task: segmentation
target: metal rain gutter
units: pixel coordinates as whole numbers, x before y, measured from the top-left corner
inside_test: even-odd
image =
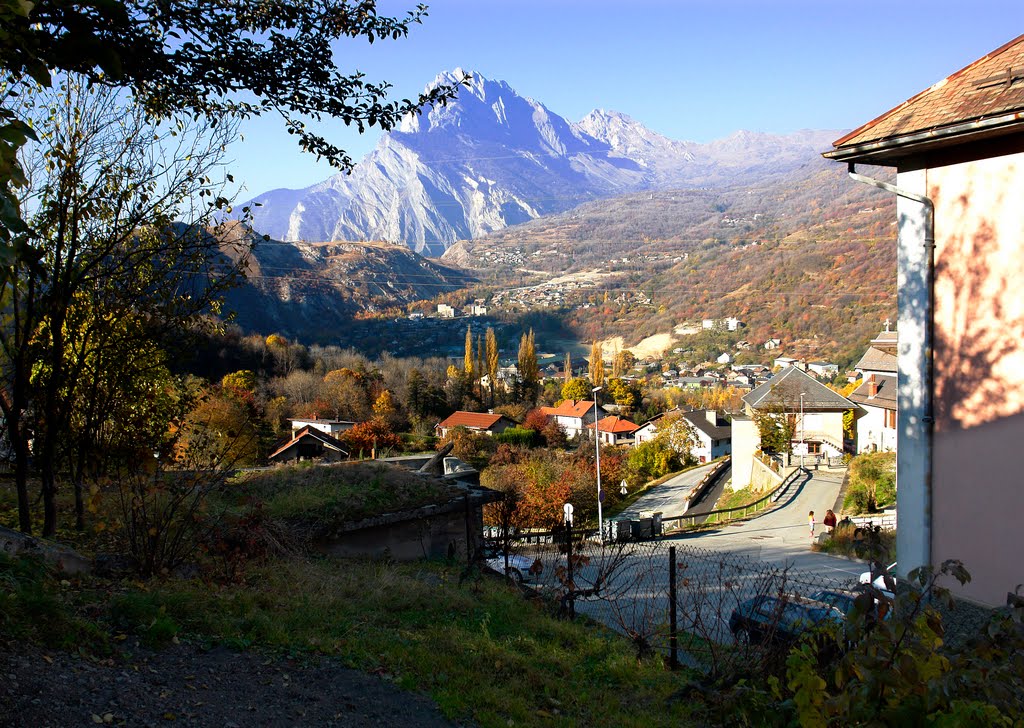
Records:
[[[932,498],[933,462],[932,454],[935,422],[934,415],[934,337],[935,273],[934,204],[928,197],[902,189],[894,185],[857,173],[855,167],[856,162],[848,162],[848,175],[856,181],[879,188],[922,205],[925,213],[924,245],[926,249],[926,260],[924,285],[927,292],[925,309],[923,313],[926,321],[924,347],[926,363],[924,376],[925,394],[923,422],[925,429],[925,441],[923,449],[925,457],[925,506],[927,514],[924,539],[928,547],[928,557],[930,563],[932,555],[932,531],[931,520]]]

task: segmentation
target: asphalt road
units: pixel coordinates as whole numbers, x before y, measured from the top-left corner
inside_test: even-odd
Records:
[[[718,529],[680,538],[678,541],[712,551],[743,555],[759,560],[788,566],[798,570],[809,570],[821,575],[842,580],[856,578],[864,569],[863,564],[827,554],[812,551],[808,515],[813,509],[817,522],[815,534],[820,534],[824,528],[821,523],[826,510],[835,504],[845,471],[811,471],[810,475],[773,510],[747,521],[724,525]]]
[[[575,610],[630,636],[648,633],[647,640],[659,649],[664,649],[668,598],[669,548],[674,545],[681,587],[678,596],[680,628],[724,644],[731,641],[727,618],[738,604],[754,595],[781,590],[809,594],[822,587],[851,585],[864,569],[864,564],[812,551],[807,512],[815,509],[819,532],[824,511],[834,504],[844,474],[823,471],[809,473],[773,510],[742,523],[724,525],[715,530],[646,542],[601,546],[589,543],[585,548],[586,558],[576,568],[573,581],[579,589],[598,586],[596,594],[578,599]],[[565,565],[565,558],[549,551],[539,555],[547,565],[537,581],[557,590],[557,564]],[[704,476],[705,467],[680,475],[673,489],[684,493]],[[647,510],[665,506],[674,502],[670,496],[653,501],[651,493],[630,510]]]
[[[686,511],[686,498],[693,489],[716,464],[708,464],[688,470],[652,488],[642,496],[628,509],[620,513],[616,518],[626,520],[639,518],[641,512],[661,512],[665,518],[681,515]]]

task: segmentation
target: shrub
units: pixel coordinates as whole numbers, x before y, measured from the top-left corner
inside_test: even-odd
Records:
[[[861,491],[854,499],[848,501],[851,505],[856,504],[858,512],[868,512],[876,510],[880,504],[887,504],[895,501],[895,453],[881,452],[858,455],[850,462],[849,471],[850,492],[857,488]]]
[[[845,496],[844,501],[843,508],[845,512],[854,513],[863,513],[869,510],[871,500],[866,486],[860,483],[850,485]]]
[[[495,441],[500,444],[517,445],[523,447],[531,447],[536,444],[538,437],[538,433],[534,430],[519,426],[514,426],[494,436]]]

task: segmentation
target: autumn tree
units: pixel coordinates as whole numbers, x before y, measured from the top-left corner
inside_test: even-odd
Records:
[[[604,375],[603,348],[600,341],[596,340],[592,343],[589,365],[589,375],[592,386],[597,387],[603,386],[604,380]]]
[[[53,71],[79,75],[87,84],[129,89],[132,100],[153,118],[186,117],[220,122],[269,114],[280,117],[301,148],[344,170],[354,166],[346,152],[306,126],[306,120],[338,119],[362,132],[368,127],[393,128],[405,115],[454,98],[459,83],[439,84],[411,100],[389,101],[390,84],[369,80],[359,71],[346,73],[337,65],[335,46],[340,41],[401,39],[426,16],[426,7],[420,4],[400,17],[378,13],[376,0],[282,0],[269,4],[261,0],[197,3],[187,0],[112,0],[101,2],[70,3],[63,0],[1,0],[0,5],[0,66],[9,80],[50,86]],[[16,189],[25,185],[25,177],[15,155],[35,135],[23,116],[5,104],[0,110],[0,256],[3,265],[31,262],[33,255],[24,238],[29,229],[21,219]]]
[[[629,371],[636,363],[636,358],[634,354],[627,349],[616,352],[614,363],[615,371],[619,372],[616,376],[621,376]]]
[[[463,372],[467,381],[471,383],[474,378],[474,368],[473,341],[471,327],[467,326],[465,338],[464,351],[464,359]]]
[[[571,358],[571,352],[566,352],[564,364],[564,377],[566,384],[573,378]]]
[[[532,403],[536,401],[539,378],[539,368],[535,346],[534,333],[532,329],[527,333],[522,335],[518,353],[518,366],[520,382],[525,400]]]
[[[486,351],[486,372],[489,378],[490,394],[490,399],[492,408],[495,402],[495,389],[499,366],[499,351],[497,339],[493,328],[488,327],[486,331],[485,341]]]
[[[565,383],[561,390],[562,399],[569,400],[585,400],[591,398],[592,394],[590,385],[585,378],[574,378]]]
[[[4,385],[0,404],[8,423],[8,439],[14,451],[21,528],[30,527],[26,494],[28,439],[33,439],[33,455],[42,483],[45,536],[52,536],[56,527],[56,489],[64,439],[76,405],[91,349],[118,345],[118,352],[147,341],[170,342],[207,323],[206,313],[216,312],[220,294],[235,280],[247,253],[239,249],[234,264],[220,254],[218,239],[202,227],[223,207],[221,162],[224,145],[235,136],[234,127],[226,121],[214,128],[201,122],[154,123],[140,107],[126,106],[116,94],[101,87],[88,88],[73,79],[67,79],[50,91],[22,89],[19,112],[39,130],[39,141],[25,147],[26,193],[22,215],[30,224],[33,261],[17,261],[6,268],[5,315],[0,331]],[[117,329],[112,322],[136,315],[143,325]],[[31,424],[23,419],[31,411]]]
[[[796,428],[795,418],[790,416],[785,407],[778,403],[768,402],[754,411],[753,418],[759,433],[761,449],[769,452],[782,453],[790,453]]]
[[[640,403],[640,394],[638,386],[634,383],[630,383],[618,378],[608,380],[608,391],[614,400],[616,404],[622,408],[623,415],[628,418]]]
[[[401,438],[393,432],[383,420],[375,418],[364,422],[358,423],[344,433],[343,440],[350,449],[350,456],[355,457],[375,456],[385,449],[392,450],[397,450],[401,448]]]

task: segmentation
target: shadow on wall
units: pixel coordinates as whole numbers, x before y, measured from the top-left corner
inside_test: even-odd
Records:
[[[945,230],[937,229],[939,244],[936,261],[935,389],[936,427],[938,431],[970,428],[1017,414],[1023,410],[1022,385],[1024,381],[1024,307],[1017,303],[1023,263],[1015,244],[1020,231],[998,230],[1003,220],[993,221],[995,212],[1004,209],[1001,193],[994,197],[982,192],[979,199],[972,194],[972,185],[967,185],[964,192],[948,204],[934,195],[936,207],[944,213],[938,220],[947,221]]]

